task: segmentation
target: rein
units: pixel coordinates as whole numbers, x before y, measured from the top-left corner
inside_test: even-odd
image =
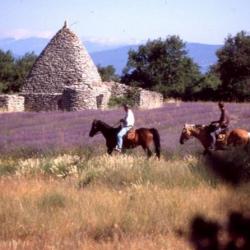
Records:
[[[112,125],[112,127],[115,127],[119,125],[120,123],[120,121],[118,121],[118,122]],[[99,130],[98,133],[97,131],[95,135],[102,134],[101,130],[100,132]]]

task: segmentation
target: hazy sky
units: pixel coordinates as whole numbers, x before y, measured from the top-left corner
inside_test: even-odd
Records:
[[[175,34],[180,36],[184,41],[217,44],[221,44],[229,33],[233,35],[242,30],[250,31],[250,0],[0,0],[1,13],[0,24],[0,38],[8,37],[25,38],[33,36],[42,37],[51,37],[57,30],[61,28],[65,19],[67,19],[70,27],[74,31],[81,37],[87,40],[120,43],[134,43],[138,41],[157,38]]]

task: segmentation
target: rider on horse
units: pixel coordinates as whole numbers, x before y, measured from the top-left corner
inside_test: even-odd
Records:
[[[119,121],[122,123],[122,127],[120,131],[118,132],[117,137],[117,144],[115,148],[116,151],[121,152],[123,143],[123,136],[134,126],[135,120],[134,115],[131,109],[129,109],[128,105],[124,104],[123,106],[124,110],[126,113],[125,117]]]
[[[229,125],[230,120],[228,112],[225,109],[224,103],[220,102],[218,104],[219,109],[220,107],[221,114],[220,119],[216,121],[211,122],[210,126],[209,126],[211,130],[210,129],[210,133],[212,140],[210,147],[210,149],[214,150],[215,148],[216,140],[218,135],[222,132],[227,130]]]

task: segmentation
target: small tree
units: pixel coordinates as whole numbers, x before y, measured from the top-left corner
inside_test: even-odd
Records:
[[[134,107],[138,105],[138,103],[140,96],[140,89],[136,87],[131,87],[130,89],[126,89],[128,90],[123,94],[125,95],[119,96],[111,96],[110,100],[109,101],[108,106],[111,107],[122,106],[123,104],[127,104],[132,107]]]
[[[114,67],[111,65],[105,66],[107,67],[102,67],[101,65],[97,65],[98,70],[100,75],[101,75],[102,81],[108,81],[106,82],[113,81],[119,82],[120,78],[119,80],[118,74],[117,76],[115,72],[116,71]]]

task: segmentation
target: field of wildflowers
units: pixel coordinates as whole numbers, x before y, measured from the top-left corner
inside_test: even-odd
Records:
[[[122,110],[72,112],[68,113],[57,112],[43,113],[0,113],[0,249],[146,249],[159,249],[182,250],[195,249],[188,242],[191,233],[190,224],[194,217],[198,215],[220,222],[222,226],[219,239],[223,244],[229,240],[229,236],[225,231],[228,214],[232,211],[238,211],[248,215],[250,207],[249,186],[247,182],[235,185],[223,181],[211,171],[201,153],[202,149],[197,141],[191,140],[183,146],[179,145],[180,132],[185,122],[204,124],[219,117],[219,111],[215,103],[182,103],[178,104],[168,104],[160,109],[140,111],[135,109],[136,126],[154,127],[158,129],[161,137],[163,154],[162,160],[151,159],[147,160],[141,148],[123,155],[116,154],[109,156],[105,153],[104,138],[100,135],[90,139],[88,135],[93,118],[100,119],[110,124],[114,124],[124,115]],[[250,130],[250,104],[225,104],[232,117],[231,127],[240,127]]]
[[[93,119],[97,119],[102,120],[111,125],[116,123],[124,114],[122,109],[102,111],[88,111],[64,113],[60,112],[36,113],[4,113],[0,114],[0,152],[21,151],[33,151],[35,152],[48,151],[72,150],[74,148],[82,148],[91,147],[96,150],[100,146],[104,144],[104,138],[100,135],[90,139],[88,135]],[[180,103],[178,104],[168,104],[161,108],[152,110],[142,110],[144,111],[135,110],[136,122],[136,127],[154,127],[158,129],[161,137],[161,142],[163,151],[174,153],[183,150],[193,152],[191,148],[198,144],[194,141],[188,142],[189,145],[184,148],[179,145],[179,137],[184,123],[191,123],[206,124],[213,120],[219,119],[220,114],[216,103]],[[232,128],[239,127],[250,130],[250,104],[234,104],[226,104],[226,107],[229,111],[232,119],[231,124]]]

